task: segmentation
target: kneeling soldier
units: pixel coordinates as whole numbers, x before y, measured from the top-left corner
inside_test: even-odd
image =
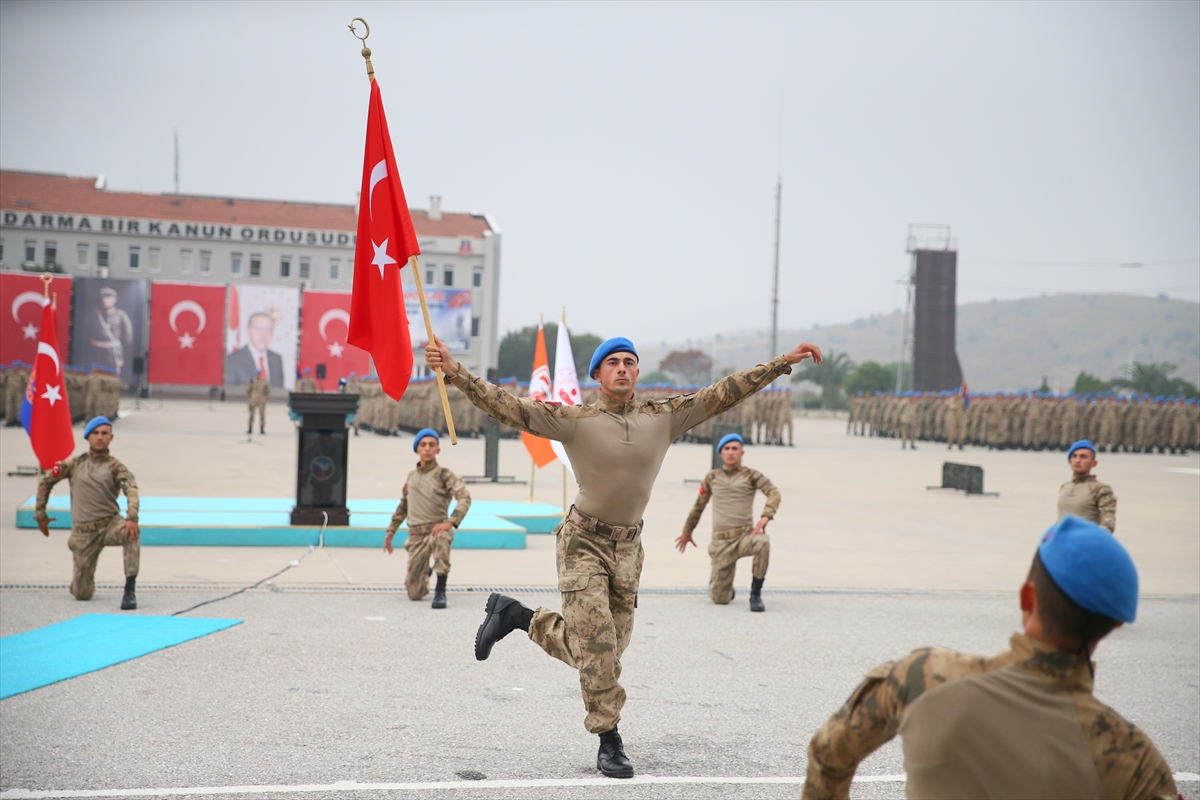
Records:
[[[62,462],[42,476],[38,486],[34,518],[44,536],[49,536],[49,523],[57,518],[47,516],[46,505],[53,486],[63,479],[69,480],[72,521],[72,532],[67,543],[74,556],[74,568],[70,591],[77,600],[89,600],[95,593],[94,576],[100,553],[105,546],[123,546],[126,581],[121,610],[137,609],[135,584],[140,562],[140,533],[138,524],[139,496],[135,478],[125,465],[110,455],[108,447],[114,435],[108,417],[98,416],[87,422],[84,435],[90,446],[90,451]],[[117,499],[122,490],[127,498],[127,518],[121,518]]]
[[[765,531],[768,523],[776,514],[781,497],[778,490],[761,472],[742,466],[743,438],[736,433],[727,435],[719,441],[718,451],[724,463],[723,468],[710,471],[703,480],[698,497],[685,523],[683,532],[674,542],[682,554],[688,544],[695,545],[692,535],[709,500],[714,501],[713,532],[709,550],[712,566],[709,588],[712,602],[727,605],[735,595],[733,587],[737,561],[745,557],[753,557],[750,611],[759,612],[766,610],[760,596],[769,563],[770,543]],[[768,498],[757,524],[753,522],[753,504],[756,491],[762,491]]]
[[[419,457],[417,468],[409,473],[402,491],[402,498],[393,516],[385,537],[384,549],[390,555],[393,551],[392,541],[396,532],[407,517],[409,521],[407,541],[404,546],[408,554],[407,572],[405,586],[411,600],[422,600],[428,593],[429,561],[432,556],[437,577],[432,607],[439,610],[446,607],[446,582],[450,567],[450,550],[455,530],[461,523],[471,505],[471,498],[462,479],[451,470],[439,466],[436,459],[440,451],[440,437],[433,429],[423,429],[416,434],[413,448]],[[451,496],[457,501],[454,514],[447,517]]]

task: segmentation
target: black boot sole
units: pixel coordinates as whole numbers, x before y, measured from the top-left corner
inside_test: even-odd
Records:
[[[432,602],[431,607],[434,609],[445,609],[447,606],[445,595],[440,597],[435,594],[435,596]]]
[[[631,765],[628,769],[619,769],[605,772],[598,757],[596,765],[597,770],[605,777],[619,779],[628,779],[634,777],[634,771]]]
[[[475,656],[478,661],[484,661],[490,656],[490,647],[486,650],[482,649],[482,636],[485,628],[492,619],[500,594],[494,592],[490,594],[485,607],[485,619],[478,629],[475,640]]]
[[[128,602],[123,598],[120,608],[123,610],[137,610],[137,604],[136,600],[131,601],[133,602]]]

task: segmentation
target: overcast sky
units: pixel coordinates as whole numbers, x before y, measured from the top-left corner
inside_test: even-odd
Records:
[[[776,176],[783,174],[780,325],[789,328],[840,322],[902,306],[908,223],[948,223],[959,245],[959,302],[1063,292],[1133,292],[1200,301],[1200,3],[1075,3],[306,3],[4,2],[0,4],[0,167],[107,177],[109,189],[167,193],[172,189],[172,131],[179,129],[183,193],[353,204],[361,176],[368,84],[358,46],[345,27],[353,16],[364,16],[405,189],[414,208],[440,193],[445,210],[488,212],[503,230],[501,331],[556,316],[565,303],[572,330],[670,341],[768,324]]]

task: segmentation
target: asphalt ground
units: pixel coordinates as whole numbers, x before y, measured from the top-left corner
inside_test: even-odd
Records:
[[[596,738],[584,730],[576,674],[516,633],[498,644],[487,663],[475,662],[472,642],[486,595],[456,590],[444,612],[391,591],[316,591],[278,588],[247,592],[191,613],[244,620],[239,626],[102,670],[4,700],[0,707],[0,797],[30,796],[15,790],[39,790],[61,798],[79,790],[117,792],[103,796],[169,796],[151,790],[215,787],[206,797],[472,798],[779,798],[799,796],[808,739],[869,668],[929,643],[987,655],[1002,650],[1020,620],[1015,594],[768,592],[766,614],[750,614],[742,595],[723,608],[698,595],[643,595],[632,642],[623,660],[628,700],[620,727],[636,770],[660,782],[601,781],[594,770]],[[1147,731],[1177,773],[1200,773],[1200,603],[1187,597],[1143,600],[1137,623],[1116,631],[1098,650],[1097,695]],[[112,611],[120,599],[116,590],[102,591],[92,603],[79,604],[62,591],[7,591],[0,594],[0,634],[7,635],[73,617],[83,611]],[[863,763],[859,775],[882,782],[855,784],[853,797],[904,797],[899,743],[893,742]],[[170,614],[212,597],[213,593],[142,591],[138,614]],[[557,594],[533,591],[520,595],[526,603],[557,607]],[[1194,798],[1200,787],[1194,780],[1179,787]],[[376,785],[352,792],[342,781]]]

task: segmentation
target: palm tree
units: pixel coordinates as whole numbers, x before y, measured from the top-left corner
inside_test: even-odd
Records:
[[[793,375],[792,382],[809,381],[822,387],[821,403],[823,408],[840,408],[844,406],[844,399],[841,390],[845,382],[855,369],[855,364],[846,353],[837,353],[832,348],[819,365],[811,361],[806,361],[803,367]]]
[[[1126,388],[1140,394],[1148,394],[1153,396],[1174,394],[1177,390],[1179,381],[1171,377],[1171,373],[1177,369],[1176,365],[1164,362],[1158,363],[1150,363],[1134,362],[1128,370],[1129,378],[1116,378],[1111,382],[1114,387]]]

